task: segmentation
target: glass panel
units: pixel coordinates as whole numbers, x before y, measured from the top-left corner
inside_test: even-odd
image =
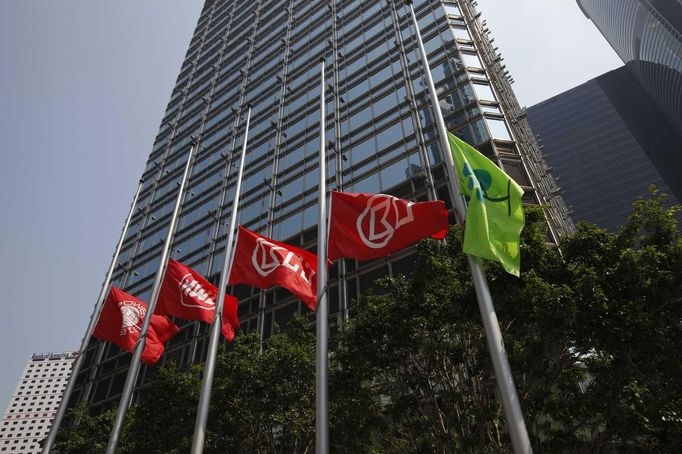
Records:
[[[376,174],[368,177],[360,181],[354,182],[352,186],[354,192],[372,193],[376,193],[380,191],[380,188],[378,176]]]
[[[485,118],[488,125],[492,138],[506,140],[512,140],[509,132],[504,121],[504,120],[499,119]]]
[[[466,28],[456,27],[452,27],[451,29],[455,38],[459,39],[470,40],[471,40],[471,38]]]
[[[490,86],[486,85],[477,84],[473,84],[474,89],[478,98],[481,100],[495,101],[494,95]]]
[[[466,67],[483,68],[483,66],[480,60],[477,55],[468,54],[466,53],[462,53],[461,55]]]
[[[443,7],[445,11],[448,15],[460,16],[461,14],[459,10],[458,6],[450,4],[444,4]]]
[[[409,178],[409,164],[406,159],[397,162],[381,170],[382,190],[385,191],[402,182]]]
[[[501,112],[499,108],[495,106],[483,105],[481,105],[481,107],[484,112],[488,112],[497,114],[501,114]]]

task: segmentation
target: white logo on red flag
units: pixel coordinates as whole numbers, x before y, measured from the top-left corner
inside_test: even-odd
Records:
[[[215,307],[215,303],[202,286],[190,273],[185,274],[179,282],[180,298],[180,304],[186,307],[199,309],[213,311]]]
[[[256,270],[261,276],[266,277],[281,266],[285,267],[299,275],[311,285],[314,272],[307,276],[304,267],[304,262],[299,256],[285,248],[274,244],[262,238],[257,238],[257,243],[252,255],[252,262]]]
[[[145,306],[133,301],[120,301],[118,304],[122,317],[122,324],[120,332],[121,337],[127,335],[128,333],[133,334],[139,332],[141,329],[141,324],[146,312],[146,308]]]
[[[358,218],[356,224],[359,235],[364,244],[369,247],[375,249],[383,248],[393,237],[397,229],[404,225],[414,221],[412,210],[413,202],[408,202],[392,196],[383,194],[378,194],[369,198],[366,208]]]

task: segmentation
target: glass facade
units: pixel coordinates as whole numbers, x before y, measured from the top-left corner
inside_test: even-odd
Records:
[[[675,0],[577,0],[585,15],[592,20],[626,65],[663,111],[676,129],[682,134],[682,2]]]
[[[243,139],[247,104],[253,105],[238,221],[243,226],[272,238],[315,250],[319,174],[320,58],[326,58],[328,180],[329,188],[357,192],[383,192],[414,200],[443,199],[450,206],[449,185],[447,181],[409,14],[402,1],[369,1],[261,0],[250,2],[206,0],[143,175],[144,184],[112,283],[143,299],[149,298],[183,168],[193,140],[199,143],[173,244],[172,257],[190,266],[216,283],[222,265],[235,185],[238,155]],[[526,189],[526,202],[549,204],[548,221],[554,236],[573,228],[562,201],[502,70],[494,60],[494,50],[470,1],[419,0],[415,7],[447,126],[499,164]],[[347,260],[330,268],[330,312],[331,336],[342,325],[347,302],[368,289],[379,276],[409,272],[414,250],[409,248],[389,258],[363,263]],[[118,402],[130,356],[113,346],[92,340],[71,401],[89,401],[96,410]],[[308,310],[282,288],[265,291],[239,286],[231,290],[239,299],[239,314],[243,330],[262,330],[266,339],[277,325],[284,327],[294,314]],[[181,365],[203,362],[207,346],[207,324],[179,321],[182,330],[169,344],[161,365],[172,360]],[[138,384],[143,388],[150,376],[150,368],[143,366]]]

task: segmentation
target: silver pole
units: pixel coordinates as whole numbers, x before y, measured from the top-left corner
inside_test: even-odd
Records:
[[[115,454],[126,414],[131,403],[133,391],[138,375],[142,353],[145,347],[148,329],[158,298],[162,281],[164,276],[172,240],[189,174],[189,171],[197,144],[193,143],[190,149],[177,197],[167,236],[154,282],[151,296],[143,322],[138,340],[134,348],[131,362],[108,443],[105,454]]]
[[[483,323],[486,334],[486,338],[505,412],[507,422],[514,452],[518,454],[532,453],[532,449],[528,435],[510,367],[505,350],[502,336],[485,275],[475,257],[467,255],[469,265]],[[405,2],[409,7],[423,64],[427,84],[434,112],[441,147],[446,165],[448,177],[455,190],[454,201],[458,224],[463,225],[466,212],[466,207],[464,201],[460,195],[454,163],[447,138],[447,132],[429,66],[427,56],[412,3],[410,0]]]
[[[96,303],[78,353],[78,356],[74,362],[71,370],[71,374],[67,382],[62,399],[47,438],[44,443],[42,451],[43,454],[49,454],[55,444],[57,436],[68,406],[75,384],[78,375],[84,359],[86,350],[98,320],[100,313],[109,290],[110,283],[116,268],[121,249],[127,233],[144,181],[140,180],[138,187],[133,200],[126,220],[104,281],[102,285],[98,299]]]
[[[192,454],[199,454],[203,452],[210,400],[215,368],[217,350],[222,324],[222,315],[227,284],[232,263],[234,238],[243,174],[252,106],[248,106],[244,137],[239,166],[228,234],[225,257],[218,288],[219,294],[215,309],[214,320],[211,326],[208,350],[203,377],[202,387],[199,402],[191,451]]]
[[[316,319],[316,414],[316,437],[315,454],[327,454],[329,445],[328,429],[328,305],[326,289],[327,281],[327,244],[326,171],[326,129],[325,125],[326,115],[325,82],[325,60],[321,57],[320,132],[320,142],[319,165],[320,172],[319,193],[319,204],[317,262],[317,295],[318,301]]]
[[[259,336],[259,354],[263,354],[264,334],[265,309],[266,301],[266,295],[264,290],[261,290],[259,296],[258,316],[257,321],[257,325]],[[267,237],[272,237],[271,232]]]

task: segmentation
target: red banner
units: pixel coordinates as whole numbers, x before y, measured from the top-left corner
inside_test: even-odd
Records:
[[[218,290],[196,271],[170,258],[166,271],[155,310],[156,314],[172,316],[187,320],[200,320],[209,324],[213,323],[215,315],[215,306],[218,296]],[[237,314],[237,299],[230,295],[225,295],[225,302],[223,310],[222,333],[228,341],[233,341],[235,333],[235,329],[239,329],[239,322]]]
[[[317,267],[317,255],[290,245],[272,240],[250,231],[240,226],[237,241],[234,259],[229,280],[230,285],[243,284],[258,288],[266,288],[276,285],[285,288],[302,300],[310,310],[315,310],[317,299],[316,283]]]
[[[106,300],[93,334],[98,339],[114,343],[122,349],[129,352],[133,351],[139,338],[143,322],[147,309],[147,304],[135,297],[113,286]],[[146,344],[141,357],[142,361],[148,364],[156,364],[165,350],[165,343],[170,340],[180,329],[166,317],[154,314],[151,319],[146,338]]]
[[[423,202],[417,203],[382,194],[349,193],[332,191],[329,236],[328,259],[349,258],[360,260],[372,260],[391,254],[407,247],[426,237],[438,239],[444,238],[449,227],[447,210],[443,201]]]

